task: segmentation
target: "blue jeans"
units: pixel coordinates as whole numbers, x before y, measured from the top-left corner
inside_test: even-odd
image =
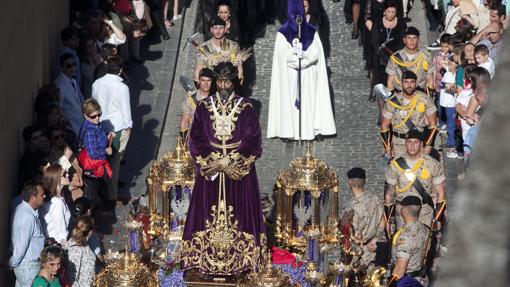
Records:
[[[447,140],[446,145],[449,147],[455,147],[456,144],[455,139],[456,116],[456,111],[455,107],[446,107],[445,110],[446,116],[447,136]]]
[[[14,272],[16,277],[16,282],[15,287],[31,287],[34,279],[36,277],[40,270],[40,264],[37,260],[33,262],[29,262],[20,264],[19,266],[14,268]]]
[[[475,125],[470,128],[467,133],[464,142],[464,152],[470,154],[471,154],[476,140],[478,129],[478,125]]]

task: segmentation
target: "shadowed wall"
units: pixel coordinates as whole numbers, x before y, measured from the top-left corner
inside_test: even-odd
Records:
[[[33,122],[33,104],[37,90],[42,85],[53,80],[51,73],[53,64],[56,63],[56,55],[61,45],[59,33],[67,25],[69,17],[69,0],[50,0],[48,1],[2,1],[2,17],[0,17],[0,34],[3,38],[0,42],[0,129],[1,133],[0,150],[2,154],[0,162],[0,203],[0,260],[7,261],[10,243],[9,201],[14,194],[18,193],[16,186],[18,160],[23,151],[22,129]],[[7,282],[8,274],[4,269],[0,269],[0,282]]]

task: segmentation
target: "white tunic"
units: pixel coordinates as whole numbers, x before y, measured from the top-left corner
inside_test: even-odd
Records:
[[[299,65],[298,57],[293,52],[292,46],[279,31],[276,37],[273,60],[270,95],[267,137],[271,138],[275,137],[295,139],[299,140],[299,111],[295,105],[298,92],[298,74],[297,70]],[[331,103],[329,87],[324,55],[322,44],[317,33],[315,33],[314,40],[304,53],[304,57],[301,61],[301,83],[302,87],[301,100],[301,140],[313,140],[316,135],[331,135],[336,134],[336,130]]]

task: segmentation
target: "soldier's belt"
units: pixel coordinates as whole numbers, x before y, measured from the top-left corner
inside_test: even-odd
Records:
[[[398,138],[405,139],[407,138],[407,134],[409,133],[401,133],[393,131],[392,134],[393,136]],[[418,127],[418,131],[419,130],[423,127]],[[423,131],[420,132],[423,134]]]
[[[393,132],[393,134],[392,132],[393,136],[398,138],[405,139],[407,138],[407,133],[403,133]]]
[[[410,277],[416,278],[414,277],[422,277],[422,274],[421,270],[416,271],[410,272],[409,272],[404,275]]]

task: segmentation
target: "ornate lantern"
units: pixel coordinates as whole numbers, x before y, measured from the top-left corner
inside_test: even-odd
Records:
[[[311,232],[315,235],[318,231],[321,236],[314,236],[320,243],[333,244],[338,242],[337,230],[338,196],[338,179],[335,171],[331,170],[325,162],[312,156],[312,143],[306,143],[305,155],[292,161],[288,170],[281,170],[276,181],[277,188],[275,192],[276,204],[276,238],[282,244],[288,247],[303,249],[307,243],[303,236]]]
[[[152,164],[147,180],[149,199],[149,210],[151,214],[151,231],[153,234],[158,233],[154,225],[156,221],[163,220],[164,225],[171,229],[175,229],[180,225],[184,224],[189,204],[191,193],[195,179],[195,168],[193,160],[189,152],[179,136],[178,136],[176,149],[172,152],[165,154],[159,161]],[[162,193],[162,211],[160,216],[158,216],[158,193]]]

